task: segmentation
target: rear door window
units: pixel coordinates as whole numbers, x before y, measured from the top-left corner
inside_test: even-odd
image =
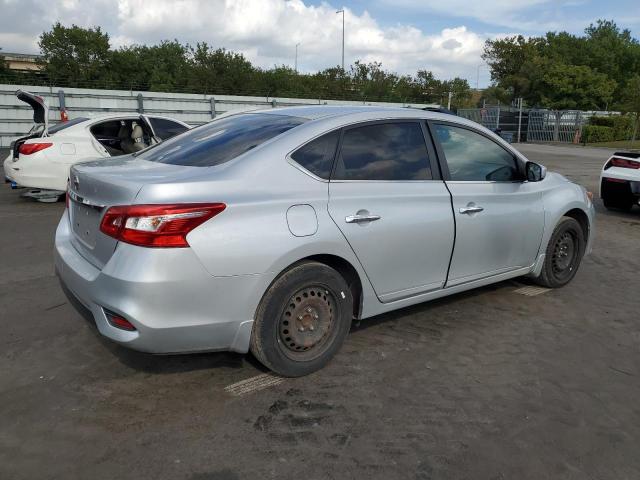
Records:
[[[188,131],[183,134],[170,139],[140,153],[139,157],[146,160],[177,165],[208,167],[222,164],[239,156],[273,138],[303,123],[305,119],[286,115],[254,113],[256,114],[240,114],[220,119]]]
[[[427,149],[421,124],[417,122],[391,122],[366,125],[345,130],[339,155],[337,159],[336,170],[332,179],[347,180],[432,180],[432,173]]]
[[[150,117],[149,119],[153,128],[155,135],[162,140],[166,140],[187,130],[187,127],[177,122],[167,119],[154,117]]]
[[[301,147],[292,154],[291,158],[297,163],[313,174],[323,179],[329,179],[332,168],[340,133],[338,130],[321,136]]]

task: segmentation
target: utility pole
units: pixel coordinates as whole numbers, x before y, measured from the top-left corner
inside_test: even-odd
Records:
[[[447,109],[450,110],[451,106],[451,102],[453,94],[453,93],[451,90],[448,94],[448,98]]]
[[[518,130],[516,143],[520,143],[521,129],[522,114],[523,98],[519,96],[518,101],[519,114],[518,123]]]
[[[298,48],[300,44],[301,43],[297,43],[295,46],[295,68],[294,68],[296,75],[298,72]]]
[[[345,14],[344,9],[340,9],[342,10],[336,11],[337,15],[338,13],[342,13],[342,67],[343,73],[345,68],[344,63],[345,40]]]

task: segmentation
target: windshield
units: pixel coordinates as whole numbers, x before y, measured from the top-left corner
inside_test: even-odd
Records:
[[[255,114],[239,114],[216,120],[179,135],[153,147],[139,153],[139,157],[146,160],[177,165],[206,167],[218,165],[233,159],[294,127],[304,123],[305,119],[286,115],[253,113]]]

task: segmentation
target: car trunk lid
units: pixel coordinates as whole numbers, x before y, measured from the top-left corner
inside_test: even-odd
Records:
[[[69,218],[73,234],[72,242],[77,251],[87,260],[100,269],[108,262],[116,248],[118,241],[100,231],[100,223],[105,212],[112,206],[133,204],[138,193],[145,184],[161,180],[165,181],[176,176],[184,175],[187,167],[151,162],[128,156],[114,159],[89,162],[75,165],[71,168],[69,180]]]
[[[48,106],[42,97],[36,95],[26,91],[20,90],[16,90],[15,95],[19,100],[28,104],[33,109],[33,125],[27,135],[17,139],[11,144],[12,156],[15,162],[19,157],[19,148],[28,139],[44,137],[48,135],[48,114],[49,110]]]

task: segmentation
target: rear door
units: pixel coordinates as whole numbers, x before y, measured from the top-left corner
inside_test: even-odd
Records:
[[[442,164],[446,183],[451,193],[456,225],[456,240],[447,282],[448,287],[530,266],[535,262],[540,245],[544,226],[544,213],[542,197],[538,184],[525,182],[523,170],[512,153],[488,136],[468,127],[446,122],[429,122]]]
[[[355,252],[381,301],[390,302],[443,287],[453,244],[454,225],[449,194],[440,176],[432,146],[426,142],[424,125],[420,122],[399,120],[360,124],[344,129],[329,187],[329,213]]]

